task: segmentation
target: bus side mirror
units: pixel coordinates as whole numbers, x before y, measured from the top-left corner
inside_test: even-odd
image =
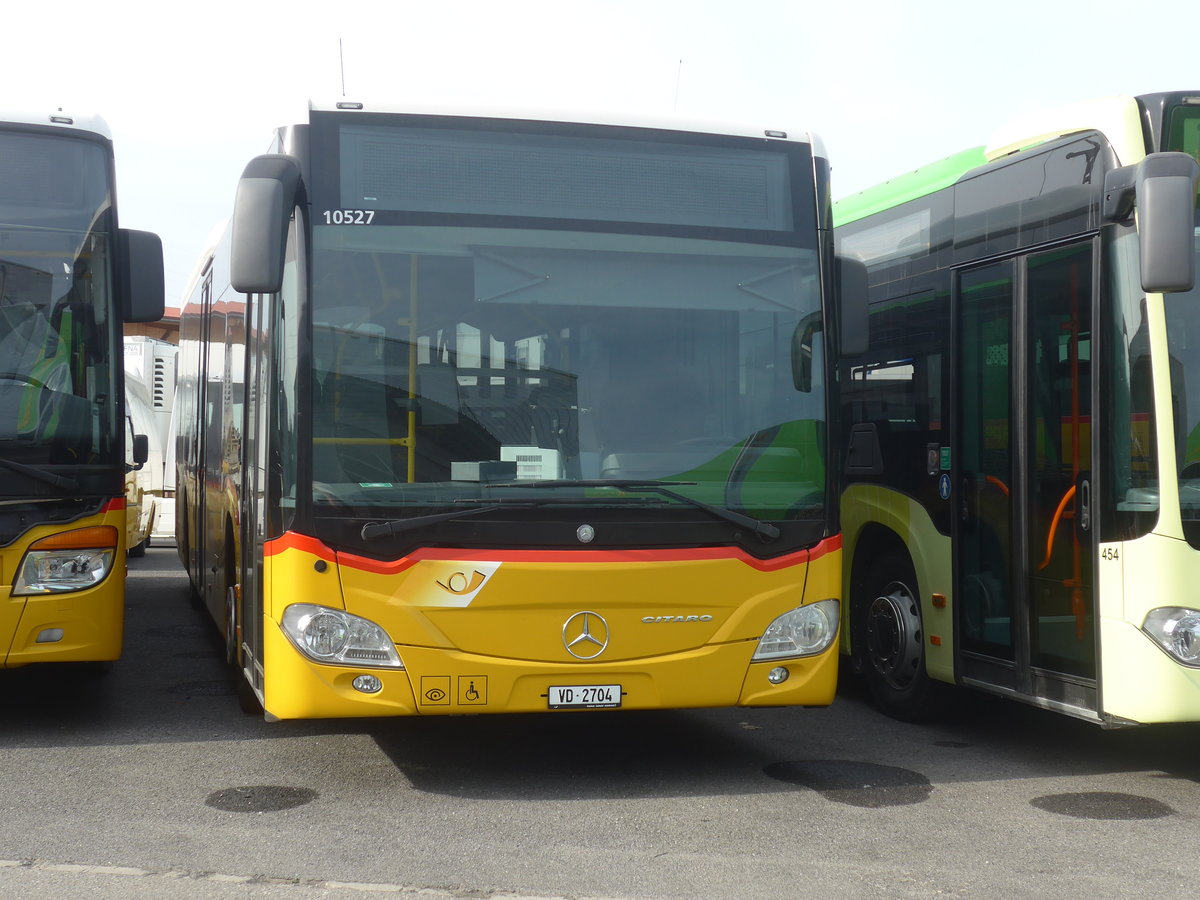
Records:
[[[157,322],[163,318],[165,303],[164,268],[162,244],[158,235],[150,232],[127,229],[119,229],[117,263],[119,269],[120,281],[123,286],[123,313],[125,322]]]
[[[282,286],[288,223],[297,202],[300,183],[300,167],[294,158],[286,155],[268,154],[252,159],[244,171],[237,188],[231,226],[231,285],[235,291],[245,294],[278,292]]]
[[[133,470],[140,470],[149,459],[149,439],[147,434],[134,434],[132,441],[132,448]]]
[[[838,256],[836,260],[836,305],[840,312],[840,350],[843,357],[858,356],[866,353],[869,347],[869,319],[868,308],[869,286],[867,268],[860,260]]]
[[[1137,183],[1138,224],[1141,254],[1141,277],[1143,289],[1148,292],[1189,291],[1195,283],[1194,222],[1200,166],[1188,153],[1154,153],[1138,164]]]
[[[868,301],[868,278],[865,264],[855,259],[836,257],[834,268],[833,305],[837,309],[840,335],[839,349],[842,356],[856,356],[867,353],[869,338]],[[823,328],[822,314],[818,312],[809,315],[798,324],[792,335],[791,361],[793,385],[797,391],[807,393],[812,391],[813,344],[815,334]]]
[[[1191,290],[1195,282],[1194,232],[1197,195],[1197,180],[1200,176],[1200,165],[1188,154],[1176,152],[1150,154],[1138,164],[1109,172],[1105,184],[1104,218],[1109,221],[1125,220],[1136,205],[1140,255],[1142,289],[1147,292],[1178,292]]]

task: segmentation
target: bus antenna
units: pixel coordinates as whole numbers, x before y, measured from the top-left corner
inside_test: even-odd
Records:
[[[681,74],[683,62],[681,58],[678,62],[677,71],[677,75],[674,98],[673,112],[677,112],[681,78]]]
[[[343,99],[346,95],[345,86],[344,63],[343,39],[339,37],[339,64],[341,83],[341,88]]]

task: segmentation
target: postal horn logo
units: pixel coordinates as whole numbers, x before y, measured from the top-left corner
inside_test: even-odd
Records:
[[[487,561],[466,562],[449,560],[427,563],[431,578],[423,583],[427,586],[411,596],[411,602],[418,606],[467,608],[487,586],[491,578],[501,566],[501,562]]]
[[[478,590],[483,583],[486,577],[482,572],[475,570],[468,574],[464,572],[455,572],[443,581],[439,580],[437,584],[445,590],[456,595],[466,595]]]
[[[596,659],[607,647],[609,642],[609,628],[605,619],[597,613],[590,611],[581,611],[571,616],[564,625],[562,634],[564,647],[573,657],[582,660]]]

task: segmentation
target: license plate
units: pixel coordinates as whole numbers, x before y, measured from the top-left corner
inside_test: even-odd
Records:
[[[590,708],[611,708],[620,707],[622,692],[620,685],[594,685],[580,686],[550,686],[548,696],[548,708],[553,709]]]

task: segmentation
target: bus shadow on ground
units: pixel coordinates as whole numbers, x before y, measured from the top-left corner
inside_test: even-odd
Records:
[[[873,734],[876,741],[902,740],[911,745],[924,744],[931,748],[925,755],[927,773],[937,782],[1003,780],[1022,770],[1050,776],[1093,775],[1145,771],[1157,778],[1188,780],[1200,783],[1200,723],[1147,724],[1105,728],[1096,722],[1072,717],[988,693],[966,689],[955,689],[940,716],[918,723],[896,721],[875,710],[867,690],[849,676],[841,683],[835,704],[858,703],[870,719],[863,727],[865,735]],[[946,768],[938,762],[964,756],[974,762],[965,768],[954,761]]]
[[[303,722],[283,728],[239,711],[233,670],[226,665],[224,642],[207,614],[194,606],[174,548],[150,548],[145,558],[130,563],[122,659],[108,665],[47,663],[0,671],[0,747],[55,747],[147,744],[275,738],[346,731],[346,722]]]
[[[626,799],[751,794],[798,789],[766,776],[762,770],[768,762],[748,734],[745,741],[730,723],[707,712],[669,711],[627,711],[619,712],[485,716],[391,721],[370,729],[374,741],[417,790],[472,799],[519,799],[542,800]]]

